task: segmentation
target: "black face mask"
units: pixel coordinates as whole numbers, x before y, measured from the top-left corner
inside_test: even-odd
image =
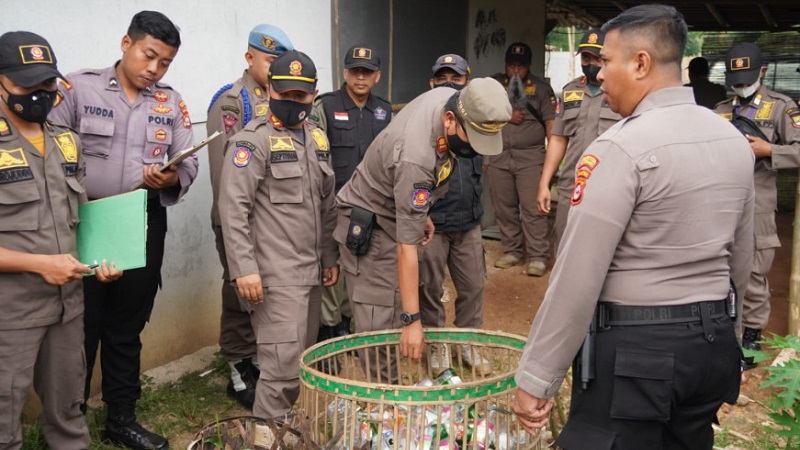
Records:
[[[293,126],[299,124],[309,116],[312,108],[312,104],[304,104],[288,100],[279,100],[271,97],[269,104],[269,108],[273,115],[287,126]]]
[[[449,87],[454,89],[458,91],[462,90],[465,86],[466,85],[462,85],[456,84],[452,81],[448,81],[446,82],[438,85],[434,85],[434,88],[445,87]]]
[[[25,95],[18,95],[10,93],[3,84],[3,89],[7,94],[5,101],[9,108],[13,112],[22,119],[28,122],[43,124],[46,120],[49,113],[53,108],[56,92],[40,89]]]
[[[445,135],[449,149],[456,157],[460,158],[464,158],[471,159],[477,156],[477,152],[473,149],[469,143],[463,140],[456,133],[452,135],[448,134]]]
[[[597,77],[601,68],[599,66],[592,64],[582,65],[582,71],[587,78],[589,82],[596,84],[598,82]]]

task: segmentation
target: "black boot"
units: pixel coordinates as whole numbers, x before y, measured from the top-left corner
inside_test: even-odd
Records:
[[[259,369],[254,366],[251,358],[246,358],[234,364],[231,373],[231,377],[226,390],[227,394],[243,406],[252,410],[255,398],[256,385],[259,377]]]
[[[759,342],[761,339],[761,329],[756,329],[745,327],[744,329],[742,345],[743,348],[756,351],[761,351],[761,346]]]
[[[169,446],[168,441],[163,437],[149,431],[144,428],[138,423],[134,412],[135,406],[129,405],[109,404],[106,428],[102,436],[103,440],[135,450],[166,450]]]
[[[336,337],[346,336],[350,334],[351,324],[351,318],[349,317],[342,316],[342,320],[336,327],[335,333]]]

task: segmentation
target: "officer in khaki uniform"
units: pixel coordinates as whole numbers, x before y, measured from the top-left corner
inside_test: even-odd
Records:
[[[546,422],[552,403],[547,399],[555,395],[574,359],[570,416],[555,445],[568,450],[639,450],[647,448],[712,450],[714,440],[712,423],[722,402],[735,403],[740,384],[739,351],[729,312],[729,279],[744,290],[752,258],[754,190],[751,175],[754,158],[745,138],[711,111],[695,104],[691,88],[681,87],[681,63],[688,31],[682,16],[673,6],[642,5],[630,8],[604,25],[603,66],[598,76],[612,109],[625,117],[590,145],[578,163],[570,215],[545,297],[533,323],[515,379],[519,387],[511,407],[524,429],[535,434]],[[576,355],[583,342],[586,355]]]
[[[288,51],[272,62],[268,80],[270,84],[270,112],[267,118],[254,120],[230,139],[221,173],[219,211],[230,277],[235,283],[242,307],[250,313],[253,330],[256,334],[260,372],[253,411],[257,417],[276,418],[288,414],[299,394],[299,359],[302,351],[315,342],[318,329],[321,285],[330,286],[338,279],[337,247],[331,236],[336,220],[334,197],[334,177],[330,162],[329,144],[323,132],[306,121],[316,92],[317,72],[313,61],[304,54],[296,51]]]
[[[419,294],[418,245],[426,245],[432,237],[434,228],[428,214],[432,203],[444,195],[451,174],[460,158],[473,158],[475,153],[496,154],[501,151],[500,130],[511,116],[511,108],[502,86],[493,79],[483,78],[475,80],[461,91],[445,88],[434,89],[421,95],[408,104],[373,142],[351,180],[342,188],[337,197],[339,217],[334,237],[340,246],[340,262],[347,278],[347,287],[357,331],[384,330],[403,326],[400,344],[401,354],[417,359],[421,357],[423,341],[422,327],[419,321]],[[371,368],[379,369],[367,375],[376,382],[395,382],[396,370],[389,375],[389,366],[376,364]],[[387,355],[382,355],[380,361],[391,361]]]
[[[21,414],[32,384],[42,402],[42,429],[49,448],[69,450],[89,449],[90,437],[80,406],[83,401],[83,378],[86,370],[83,351],[83,295],[81,278],[92,270],[77,260],[78,205],[87,200],[83,184],[84,164],[78,136],[69,129],[46,122],[48,113],[58,99],[56,90],[57,78],[64,78],[57,70],[55,55],[46,39],[31,32],[7,32],[0,37],[0,202],[0,289],[3,293],[0,327],[0,450],[19,450],[22,446]],[[103,263],[96,271],[97,280],[110,281],[122,274]]]
[[[211,222],[218,254],[223,268],[222,303],[220,322],[220,354],[228,361],[231,376],[225,392],[249,409],[253,407],[258,369],[253,362],[256,352],[256,340],[250,322],[250,315],[241,309],[234,287],[230,283],[218,210],[219,180],[225,157],[225,150],[229,139],[255,118],[266,116],[268,111],[268,90],[267,75],[272,61],[280,55],[293,48],[292,43],[281,29],[272,25],[262,24],[253,28],[249,34],[247,51],[245,57],[248,67],[236,82],[223,86],[214,95],[209,106],[206,128],[209,135],[217,131],[225,134],[225,138],[211,141],[208,147],[209,170],[212,188]]]
[[[390,123],[392,116],[392,106],[388,101],[373,94],[372,90],[381,78],[380,58],[371,46],[363,45],[354,45],[345,54],[343,75],[346,82],[341,89],[321,95],[315,100],[311,121],[325,131],[330,141],[332,163],[336,178],[336,193],[349,180],[375,137]],[[348,334],[350,330],[352,314],[350,310],[344,279],[340,278],[337,284],[323,291],[321,323],[318,339],[320,341]],[[322,367],[330,372],[332,367]]]
[[[600,91],[600,83],[596,78],[601,66],[599,55],[602,48],[604,35],[600,29],[595,28],[587,31],[582,37],[578,51],[581,57],[581,65],[584,76],[574,79],[563,87],[553,128],[548,144],[541,178],[539,182],[537,201],[538,210],[545,215],[551,211],[551,197],[550,182],[563,158],[564,165],[557,182],[558,201],[554,226],[556,253],[566,225],[575,178],[575,166],[586,147],[609,128],[623,117],[611,110]]]
[[[742,346],[749,349],[760,350],[761,330],[767,325],[770,313],[770,294],[767,276],[774,258],[775,248],[780,247],[775,219],[775,212],[777,208],[777,192],[776,181],[778,169],[792,169],[800,166],[800,111],[796,102],[788,97],[770,90],[763,86],[761,81],[767,70],[760,47],[751,43],[742,43],[733,47],[726,56],[726,84],[734,90],[735,96],[718,104],[715,111],[729,121],[737,115],[752,120],[765,136],[766,140],[756,136],[746,136],[756,160],[754,173],[756,200],[754,225],[755,241],[753,264],[747,288],[744,294],[742,322],[744,329]],[[745,368],[756,367],[750,358],[745,361]]]
[[[461,158],[451,174],[446,195],[431,207],[430,217],[435,227],[435,232],[430,242],[420,249],[419,277],[420,281],[420,312],[423,327],[444,327],[446,319],[445,309],[442,301],[445,272],[447,267],[456,290],[455,307],[455,326],[460,327],[480,328],[483,324],[483,297],[486,274],[483,243],[480,223],[483,212],[481,201],[482,187],[481,183],[482,157],[476,154],[473,159]],[[430,82],[430,88],[449,87],[460,90],[468,84],[470,71],[467,61],[461,56],[454,54],[446,54],[438,57],[432,68],[433,72]],[[473,353],[469,345],[462,345],[460,350],[461,360],[469,366],[475,366],[477,372],[483,375],[491,373],[491,363],[478,353]],[[450,366],[450,347],[445,344],[439,345],[431,344],[430,365],[436,373]]]
[[[87,169],[85,183],[89,199],[99,199],[127,192],[137,183],[144,182],[148,191],[147,216],[146,267],[127,271],[117,282],[103,284],[91,279],[83,280],[86,311],[84,319],[87,368],[85,398],[89,398],[92,374],[99,346],[103,400],[109,407],[103,439],[135,449],[168,448],[167,439],[142,427],[136,419],[135,406],[141,395],[140,368],[141,344],[140,335],[149,319],[160,284],[167,222],[167,207],[176,204],[188,191],[197,174],[198,164],[195,154],[174,167],[158,172],[164,160],[191,146],[194,140],[191,121],[186,104],[178,92],[160,81],[176,56],[181,43],[179,30],[165,15],[152,11],[141,11],[135,15],[121,43],[122,57],[113,66],[102,69],[83,69],[68,75],[68,80],[60,84],[59,94],[64,100],[53,109],[49,119],[79,131]]]
[[[506,87],[514,112],[509,125],[503,129],[503,151],[500,155],[484,158],[496,220],[501,234],[503,256],[494,263],[495,267],[506,269],[517,264],[522,260],[524,250],[528,260],[527,274],[533,276],[544,276],[549,255],[549,246],[547,216],[537,211],[536,194],[545,158],[545,138],[550,136],[554,120],[557,101],[552,89],[547,81],[530,73],[532,53],[530,47],[522,42],[509,45],[506,54],[506,71],[492,76]]]

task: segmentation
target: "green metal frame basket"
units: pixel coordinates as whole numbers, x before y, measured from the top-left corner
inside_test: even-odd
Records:
[[[299,407],[309,415],[310,431],[316,442],[327,442],[335,435],[342,434],[339,448],[354,449],[370,441],[377,450],[400,449],[438,450],[449,449],[542,449],[541,440],[524,434],[509,409],[515,387],[514,376],[526,341],[523,337],[506,333],[474,329],[427,329],[425,333],[425,350],[422,360],[414,361],[401,356],[399,350],[400,330],[362,333],[333,339],[313,346],[303,353],[300,364],[301,393]],[[431,359],[447,360],[460,380],[457,384],[437,385],[428,380],[417,386],[420,380],[435,378],[438,372],[431,367]],[[327,363],[332,373],[323,372],[320,365]]]

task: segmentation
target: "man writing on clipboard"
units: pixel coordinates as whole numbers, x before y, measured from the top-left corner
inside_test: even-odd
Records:
[[[122,59],[110,67],[97,70],[87,69],[72,73],[59,87],[57,105],[50,114],[50,119],[79,131],[87,168],[86,187],[90,200],[127,192],[142,178],[148,189],[146,263],[144,268],[129,270],[116,282],[103,285],[90,278],[84,281],[85,313],[85,343],[87,366],[85,397],[88,398],[92,371],[99,345],[101,350],[103,400],[109,406],[104,439],[134,449],[167,449],[167,439],[145,429],[136,421],[135,405],[141,394],[140,375],[141,332],[149,319],[159,285],[167,222],[166,207],[175,204],[187,191],[197,174],[198,163],[195,155],[164,171],[160,171],[165,153],[170,159],[193,144],[192,126],[186,106],[179,93],[159,81],[166,73],[180,46],[180,32],[167,17],[157,12],[143,11],[135,15],[121,43]]]

